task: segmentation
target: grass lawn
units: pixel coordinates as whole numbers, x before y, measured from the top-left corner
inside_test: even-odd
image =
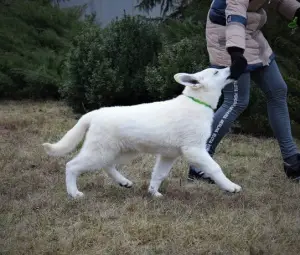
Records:
[[[57,141],[77,121],[71,110],[60,103],[47,102],[41,103],[27,102],[19,103],[7,101],[0,104],[0,254],[120,254],[125,255],[130,254],[181,254],[261,254],[271,255],[276,254],[300,254],[300,184],[291,183],[285,179],[277,142],[271,139],[265,140],[242,136],[228,136],[219,147],[215,158],[229,177],[244,188],[241,194],[227,195],[214,185],[203,183],[190,184],[186,182],[188,164],[179,158],[168,179],[163,185],[162,190],[164,197],[160,199],[154,199],[147,195],[147,188],[155,158],[150,156],[140,157],[131,164],[120,169],[125,176],[134,182],[133,189],[125,189],[112,182],[103,171],[84,174],[78,178],[79,189],[85,193],[85,197],[77,201],[72,200],[66,195],[64,168],[67,161],[72,155],[62,158],[51,158],[44,153],[41,144],[46,141]]]

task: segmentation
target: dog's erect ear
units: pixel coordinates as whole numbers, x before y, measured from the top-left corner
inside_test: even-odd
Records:
[[[174,75],[174,77],[175,81],[182,85],[187,86],[194,88],[199,88],[203,85],[199,82],[199,80],[194,77],[193,74],[183,73],[178,73]]]

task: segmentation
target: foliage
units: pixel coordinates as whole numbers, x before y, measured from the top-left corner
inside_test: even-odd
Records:
[[[203,27],[199,24],[193,24],[190,22],[183,22],[169,21],[169,23],[164,25],[165,42],[161,53],[159,54],[157,63],[148,66],[145,79],[147,89],[150,93],[151,97],[157,100],[165,100],[178,95],[183,90],[182,86],[175,82],[173,76],[179,72],[188,72],[192,73],[200,70],[206,68],[208,64],[208,60],[206,52],[206,46],[205,41],[202,35]],[[192,31],[190,29],[199,31],[193,36],[187,36],[188,31]]]
[[[82,8],[74,8],[65,10],[61,10],[56,6],[51,5],[50,1],[42,0],[28,1],[16,0],[6,1],[0,1],[0,52],[1,56],[0,63],[0,98],[12,98],[16,99],[27,98],[41,98],[58,97],[58,88],[62,81],[62,67],[64,60],[64,56],[68,49],[70,40],[76,33],[80,23],[78,20],[81,14]]]
[[[94,109],[102,106],[125,105],[130,105],[143,102],[149,102],[151,99],[144,84],[144,78],[147,65],[153,62],[161,48],[161,42],[156,25],[140,17],[132,17],[125,15],[122,19],[113,21],[108,27],[102,30],[94,25],[87,24],[82,31],[79,36],[76,37],[68,59],[68,79],[62,90],[64,96],[76,111],[80,111]]]
[[[175,4],[176,4],[175,1],[171,0],[138,0],[138,4],[136,7],[140,10],[148,11],[153,9],[157,4],[161,5],[161,13],[166,14],[171,10],[173,9]],[[181,2],[180,0],[179,2]]]

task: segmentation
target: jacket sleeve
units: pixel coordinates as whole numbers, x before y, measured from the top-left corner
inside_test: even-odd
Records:
[[[287,19],[290,20],[291,20],[294,18],[296,10],[299,8],[300,8],[300,2],[299,2],[296,0],[273,0],[270,2],[270,6],[273,8]]]
[[[226,0],[226,7],[225,11],[226,19],[226,49],[230,47],[237,47],[241,48],[245,50],[246,45],[246,33],[247,15],[247,11],[249,3],[249,0]]]

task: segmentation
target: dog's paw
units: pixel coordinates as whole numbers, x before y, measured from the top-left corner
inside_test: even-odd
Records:
[[[74,199],[78,199],[84,197],[84,193],[83,193],[79,191],[78,191],[73,194],[68,193],[69,196]]]
[[[161,197],[164,196],[153,187],[150,187],[149,186],[148,191],[153,197]]]
[[[156,192],[152,194],[153,197],[160,198],[164,196],[160,193],[160,192]]]
[[[241,186],[238,185],[232,182],[231,181],[230,185],[226,185],[228,186],[224,189],[228,192],[235,193],[241,192],[240,191],[242,190]]]
[[[133,184],[131,181],[127,180],[118,184],[122,187],[129,188],[130,188],[134,185]]]

